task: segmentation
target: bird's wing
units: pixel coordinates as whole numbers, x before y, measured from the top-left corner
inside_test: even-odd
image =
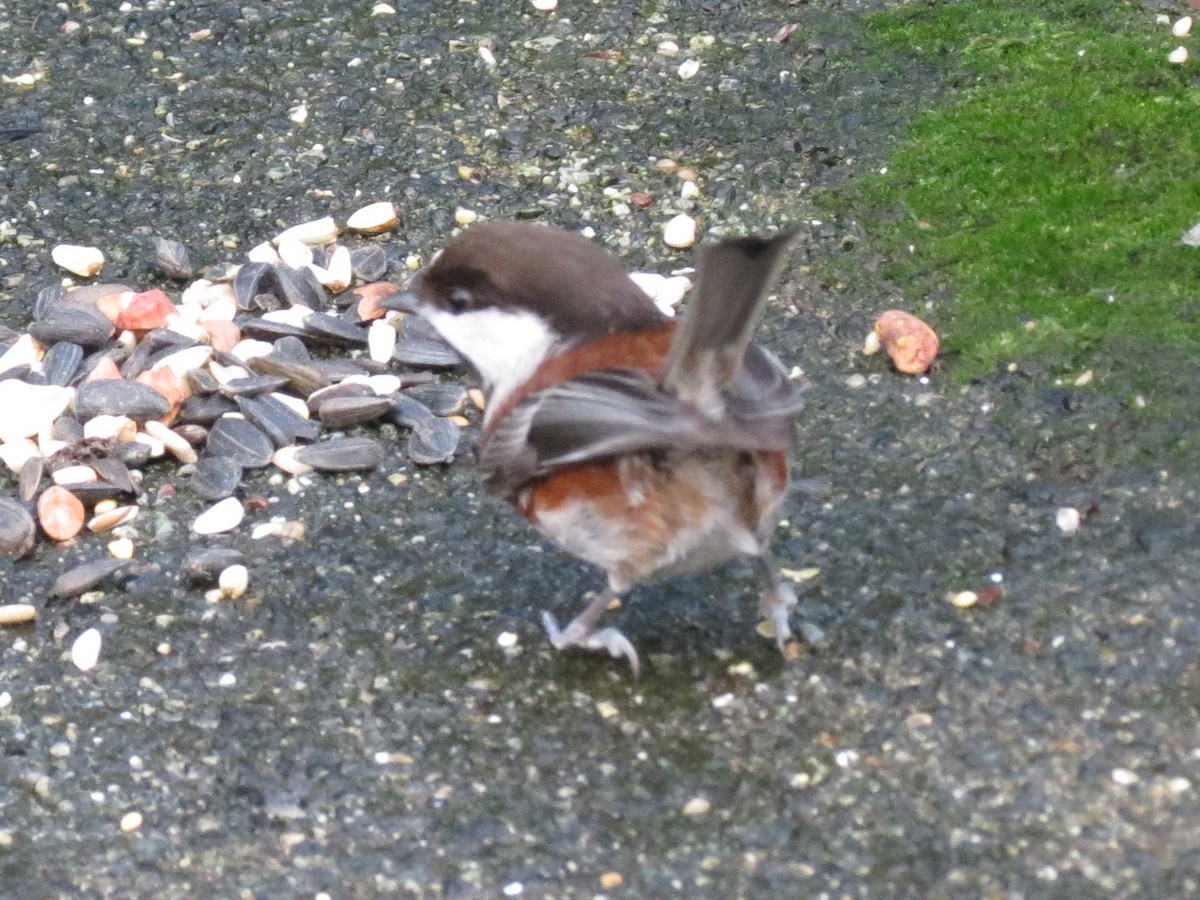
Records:
[[[606,370],[578,376],[529,397],[506,415],[481,444],[480,463],[492,473],[492,484],[501,490],[509,490],[559,467],[627,453],[650,450],[724,448],[752,450],[787,450],[793,435],[792,417],[802,404],[801,389],[787,379],[776,361],[757,347],[730,388],[725,415],[717,420],[662,388],[647,373],[629,369]]]

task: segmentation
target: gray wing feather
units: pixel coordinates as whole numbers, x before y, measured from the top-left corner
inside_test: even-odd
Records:
[[[664,391],[649,376],[637,371],[616,369],[582,375],[539,393],[519,404],[484,441],[480,449],[480,464],[492,473],[492,485],[506,491],[559,467],[632,452],[661,449],[722,448],[753,450],[787,450],[793,438],[792,416],[802,403],[801,389],[785,377],[775,362],[769,394],[752,393],[744,399],[731,391],[726,417],[714,421],[696,407]],[[762,364],[774,362],[763,351]],[[754,377],[747,366],[746,385]]]
[[[700,248],[696,293],[670,349],[662,379],[664,387],[713,414],[722,410],[722,392],[737,374],[754,330],[761,316],[768,290],[778,276],[783,263],[783,251],[794,236],[794,230],[768,237],[733,238]]]

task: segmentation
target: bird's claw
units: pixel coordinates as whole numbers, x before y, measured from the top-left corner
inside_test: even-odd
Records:
[[[610,627],[592,631],[586,623],[577,618],[573,620],[564,628],[560,628],[555,618],[548,612],[543,612],[542,617],[543,625],[552,644],[556,649],[561,650],[571,647],[579,647],[583,649],[607,651],[614,658],[626,658],[629,662],[635,678],[639,674],[640,664],[637,652],[631,642],[617,629]]]
[[[789,624],[789,616],[798,603],[794,590],[787,583],[778,582],[763,593],[760,606],[761,613],[768,616],[773,625],[775,641],[782,652],[787,642],[793,636]]]

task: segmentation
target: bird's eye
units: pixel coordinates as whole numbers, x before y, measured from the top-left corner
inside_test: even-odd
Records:
[[[461,286],[451,288],[447,296],[447,302],[451,309],[457,312],[462,312],[468,310],[473,306],[474,300],[473,296],[470,290]]]

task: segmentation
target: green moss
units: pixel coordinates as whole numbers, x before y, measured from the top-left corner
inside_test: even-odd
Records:
[[[1136,392],[1161,389],[1180,360],[1200,359],[1200,249],[1180,245],[1179,236],[1200,218],[1200,148],[1194,124],[1200,120],[1200,94],[1195,65],[1171,67],[1165,56],[1177,42],[1146,10],[1105,3],[1011,2],[908,5],[872,16],[868,39],[880,49],[945,67],[944,104],[919,115],[889,157],[887,172],[858,179],[835,199],[842,211],[858,215],[888,260],[886,274],[903,286],[913,304],[927,296],[950,296],[931,313],[955,371],[970,378],[1010,363],[1065,373],[1091,368]],[[1130,353],[1160,358],[1164,366],[1130,365]]]

